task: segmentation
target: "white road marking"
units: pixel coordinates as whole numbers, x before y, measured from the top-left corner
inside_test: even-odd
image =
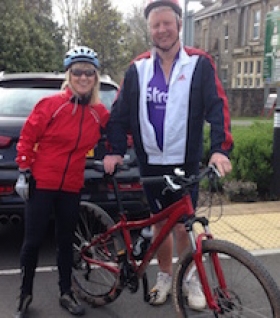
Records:
[[[261,256],[274,254],[278,254],[280,253],[280,249],[274,249],[270,250],[263,250],[251,251],[251,253],[255,256]],[[21,273],[21,270],[19,269],[3,269],[5,270],[0,270],[0,276],[17,275]],[[38,267],[36,270],[36,272],[52,272],[57,271],[57,267],[55,266],[47,266],[43,267]],[[158,263],[156,259],[153,259],[150,263],[150,265],[157,265]],[[174,265],[178,260],[178,257],[173,257],[173,259],[172,261]]]

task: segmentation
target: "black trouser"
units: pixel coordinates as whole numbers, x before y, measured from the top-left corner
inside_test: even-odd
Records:
[[[51,215],[54,215],[56,226],[57,261],[59,276],[59,287],[62,294],[71,290],[71,280],[73,257],[73,249],[72,245],[74,236],[74,232],[78,218],[80,194],[68,192],[60,191],[42,190],[34,189],[30,198],[26,205],[25,218],[25,231],[23,245],[21,250],[20,261],[23,276],[22,279],[21,294],[32,294],[33,281],[38,260],[39,249],[47,231]]]

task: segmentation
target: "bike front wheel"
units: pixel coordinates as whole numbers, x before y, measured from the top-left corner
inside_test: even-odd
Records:
[[[228,317],[232,318],[237,317],[256,318],[260,317],[265,318],[280,318],[280,294],[277,285],[263,265],[251,254],[235,244],[226,241],[214,240],[205,240],[202,242],[203,264],[211,291],[220,308],[220,312],[215,311],[206,306],[204,310],[196,311],[190,309],[188,305],[188,299],[184,290],[189,271],[190,272],[194,262],[191,250],[187,250],[178,261],[173,283],[173,290],[172,290],[175,307],[179,317],[183,317],[210,318],[208,317],[224,318]],[[221,267],[226,283],[226,290],[222,289],[217,280],[211,255],[217,253]]]
[[[75,240],[73,245],[74,249],[74,263],[72,275],[72,283],[74,291],[83,299],[91,305],[95,307],[105,305],[115,300],[120,294],[122,290],[120,282],[120,265],[118,261],[118,251],[123,242],[122,237],[118,231],[112,235],[108,235],[99,242],[95,244],[90,243],[93,239],[104,233],[115,224],[111,217],[102,209],[93,203],[81,201],[80,206],[80,215],[78,224],[75,233]],[[83,249],[88,246],[90,247],[83,253]],[[85,260],[82,254],[87,257],[90,261]]]

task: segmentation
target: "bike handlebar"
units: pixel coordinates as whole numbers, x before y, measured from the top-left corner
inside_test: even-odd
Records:
[[[210,179],[216,179],[221,177],[220,173],[214,165],[210,165],[205,168],[197,175],[192,175],[188,177],[183,176],[181,171],[177,172],[175,170],[175,175],[152,176],[146,177],[142,177],[140,178],[141,182],[149,184],[163,183],[167,183],[166,184],[171,191],[176,191],[182,188],[187,188],[199,182],[206,177]]]
[[[179,169],[175,169],[174,175],[150,176],[140,177],[140,180],[142,183],[151,184],[165,183],[168,189],[172,191],[176,191],[180,189],[185,189],[199,182],[206,177],[213,180],[221,177],[221,176],[217,168],[213,165],[210,165],[205,168],[197,175],[192,175],[188,177],[185,177],[184,171]],[[122,171],[127,170],[131,167],[129,164],[119,165],[116,166],[116,169],[113,175],[106,174],[104,168],[103,161],[99,160],[95,160],[92,164],[92,168],[97,171],[104,174],[105,178],[107,176],[113,177],[117,171]]]

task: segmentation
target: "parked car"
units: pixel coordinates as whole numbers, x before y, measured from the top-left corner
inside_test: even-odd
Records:
[[[16,144],[18,140],[21,129],[27,117],[36,103],[43,97],[58,91],[64,79],[64,74],[50,73],[20,73],[16,74],[2,74],[0,77],[0,224],[15,223],[19,222],[23,218],[24,203],[14,190],[14,186],[18,176],[18,168],[15,161],[16,151]],[[87,157],[85,173],[85,183],[82,193],[82,199],[93,201],[109,212],[114,218],[116,215],[116,199],[110,183],[106,182],[103,177],[103,173],[93,169],[93,162],[103,158],[106,147],[106,139],[104,135],[97,147],[88,153]],[[132,218],[140,216],[147,208],[141,184],[139,182],[139,172],[131,138],[128,135],[128,150],[125,156],[125,161],[128,168],[119,172],[116,176],[119,182],[119,188],[121,191],[124,208],[128,211],[128,215]],[[100,96],[102,101],[109,110],[117,92],[118,86],[108,75],[102,75],[101,82]]]

